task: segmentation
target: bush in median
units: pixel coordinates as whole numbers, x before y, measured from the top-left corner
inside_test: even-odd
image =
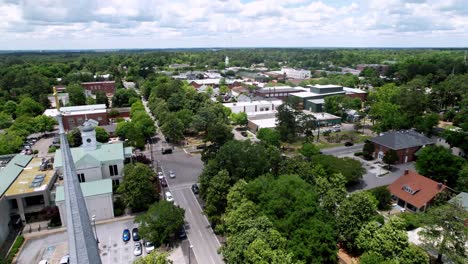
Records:
[[[21,247],[24,242],[25,238],[21,235],[17,237],[8,255],[7,259],[7,263],[12,263],[12,262],[14,258],[18,252],[20,247]]]

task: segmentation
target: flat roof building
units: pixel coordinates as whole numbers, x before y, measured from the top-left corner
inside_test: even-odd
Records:
[[[86,120],[93,119],[98,121],[99,126],[108,125],[110,124],[105,104],[97,104],[93,105],[73,106],[65,107],[61,107],[60,110],[62,114],[64,128],[66,131],[82,125]],[[45,109],[44,115],[55,118],[58,114],[58,109]]]

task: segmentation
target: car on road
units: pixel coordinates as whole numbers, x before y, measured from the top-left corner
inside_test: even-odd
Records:
[[[192,190],[194,194],[198,194],[199,192],[199,188],[197,184],[193,184],[191,187]]]
[[[178,231],[178,235],[179,239],[185,239],[187,236],[185,228],[182,226]]]
[[[174,200],[172,195],[171,192],[168,191],[165,193],[166,201],[173,202]]]
[[[154,249],[154,244],[152,242],[148,241],[147,240],[144,244],[145,250],[147,254],[151,253]]]
[[[140,256],[142,253],[142,247],[141,242],[136,242],[134,245],[134,249],[133,254],[136,256]]]
[[[164,179],[164,175],[162,171],[160,171],[157,173],[158,177],[159,180]]]
[[[168,187],[167,182],[165,178],[161,178],[163,179],[160,179],[161,186],[163,187],[167,187],[167,185]]]
[[[130,239],[130,233],[129,229],[124,229],[123,231],[122,238],[124,242],[128,242]]]
[[[133,228],[132,231],[132,235],[133,241],[139,241],[140,239],[139,235],[139,231],[138,228]]]
[[[176,176],[175,172],[171,170],[170,172],[169,170],[169,174],[170,178],[175,178]]]
[[[42,260],[38,263],[41,264],[48,264],[49,263],[48,260]]]
[[[69,255],[65,255],[67,256],[63,256],[60,261],[59,263],[62,264],[69,264]]]
[[[344,146],[349,147],[354,145],[354,143],[349,141],[347,142],[345,142]]]

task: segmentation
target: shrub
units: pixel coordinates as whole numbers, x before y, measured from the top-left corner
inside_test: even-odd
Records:
[[[356,152],[355,154],[354,152],[354,156],[363,156],[363,152]]]
[[[17,237],[11,249],[11,250],[8,255],[7,259],[7,263],[12,263],[14,258],[18,252],[20,247],[21,247],[24,242],[24,237],[20,235],[20,236]]]
[[[403,219],[405,223],[405,227],[407,231],[413,230],[422,226],[423,219],[422,219],[424,215],[421,213],[415,213],[406,212],[399,214],[399,217]]]
[[[55,153],[57,149],[55,146],[51,146],[48,151],[48,153]]]
[[[40,152],[37,150],[33,150],[33,154],[38,154]]]
[[[123,201],[120,197],[117,197],[115,201],[114,202],[114,216],[120,216],[124,214],[125,210],[125,205]]]

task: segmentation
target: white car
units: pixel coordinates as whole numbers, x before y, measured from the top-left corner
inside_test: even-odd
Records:
[[[144,244],[145,250],[147,254],[151,253],[154,249],[154,244],[152,242],[148,241],[147,240]]]
[[[161,181],[164,177],[163,171],[162,173],[161,171],[157,173],[159,181],[160,179]]]
[[[142,246],[140,242],[137,242],[136,244],[135,242],[133,254],[136,256],[140,256],[142,253]]]
[[[175,201],[174,200],[172,195],[171,192],[169,192],[169,191],[165,193],[166,201],[171,202]]]
[[[38,263],[41,264],[48,264],[48,260],[42,260]]]
[[[60,264],[69,264],[69,255],[65,255],[67,256],[62,257],[60,261]]]
[[[176,176],[174,171],[169,171],[169,174],[170,178],[175,178]]]

